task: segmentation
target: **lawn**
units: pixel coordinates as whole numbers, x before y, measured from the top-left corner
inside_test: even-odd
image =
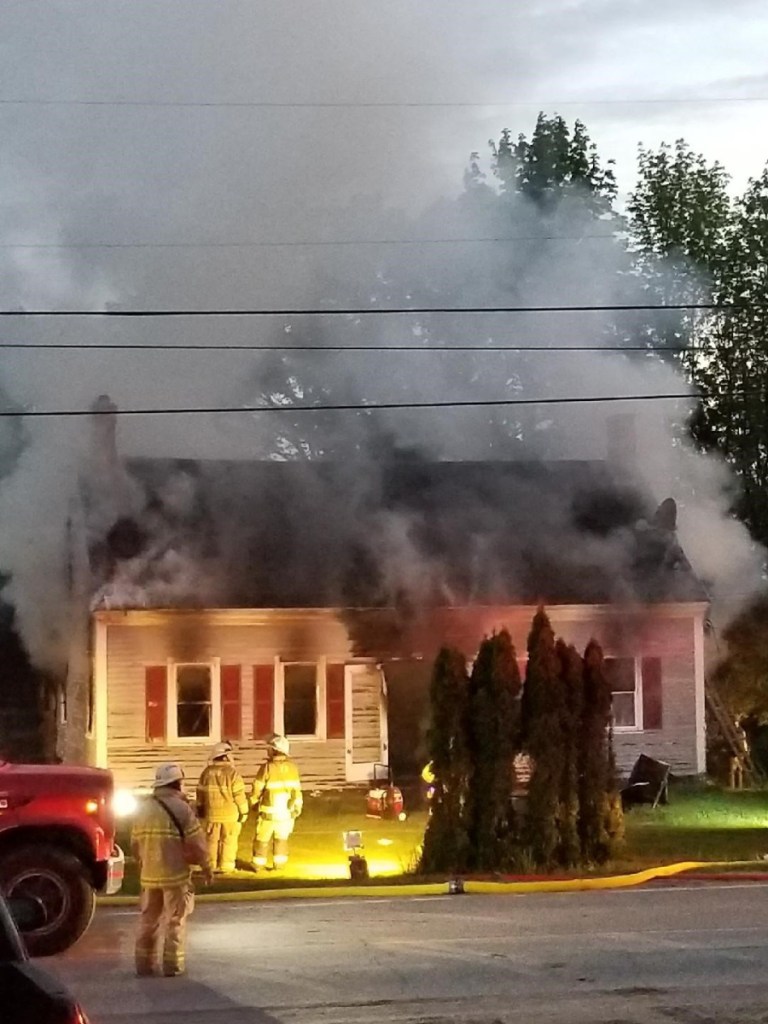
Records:
[[[633,809],[624,816],[627,840],[625,859],[636,866],[680,860],[756,861],[768,854],[768,790],[729,791],[710,786],[681,784],[671,787],[669,805],[653,810],[644,806]]]
[[[627,844],[621,857],[600,873],[619,873],[677,861],[758,861],[768,854],[768,791],[731,792],[711,786],[682,784],[671,786],[669,805],[654,809],[638,806],[625,815]],[[254,873],[243,870],[216,881],[212,891],[228,891],[245,888],[270,888],[312,883],[329,884],[348,878],[348,861],[343,846],[343,831],[360,830],[372,880],[392,882],[414,871],[426,821],[425,811],[412,811],[404,822],[366,818],[364,794],[358,791],[305,796],[305,808],[290,842],[290,861],[281,871]],[[251,819],[241,835],[240,858],[249,862],[254,823]],[[139,890],[135,867],[129,860],[123,894],[135,894]],[[125,829],[117,840],[127,849],[128,834]]]
[[[290,863],[283,869],[255,874],[249,871],[238,871],[214,883],[213,891],[224,891],[245,887],[272,887],[317,880],[330,884],[349,877],[348,854],[344,851],[343,832],[357,830],[362,831],[363,849],[372,879],[381,881],[401,877],[415,868],[426,822],[426,812],[418,810],[409,814],[404,822],[366,818],[365,792],[345,792],[305,795],[303,811],[289,844]],[[249,862],[255,821],[252,815],[241,836],[239,855],[241,861]],[[126,878],[122,892],[127,895],[139,892],[135,865],[129,860],[126,866]],[[124,849],[129,849],[129,832],[124,828],[117,839]]]

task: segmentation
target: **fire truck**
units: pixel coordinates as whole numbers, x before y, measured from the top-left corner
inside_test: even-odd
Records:
[[[34,928],[23,933],[30,955],[43,956],[58,953],[73,945],[87,929],[95,910],[97,893],[113,894],[119,890],[123,880],[124,855],[115,842],[115,822],[113,810],[114,783],[111,771],[77,766],[17,764],[0,761],[0,889],[7,898],[21,897],[36,900],[43,912]]]

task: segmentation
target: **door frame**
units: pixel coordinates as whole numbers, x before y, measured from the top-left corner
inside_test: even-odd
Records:
[[[386,705],[384,692],[385,680],[380,666],[374,662],[363,661],[345,664],[344,685],[345,744],[345,776],[347,782],[366,782],[372,780],[374,763],[388,764],[388,738]],[[372,669],[378,673],[380,679],[379,694],[379,704],[380,756],[378,761],[354,762],[353,699],[353,677],[355,670]]]

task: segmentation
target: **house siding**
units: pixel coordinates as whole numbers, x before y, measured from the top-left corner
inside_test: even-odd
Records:
[[[369,671],[354,670],[347,694],[353,739],[293,739],[292,748],[307,788],[335,787],[347,783],[348,749],[355,763],[381,759],[383,726],[380,715],[381,672],[371,664],[372,656],[417,659],[428,665],[443,644],[455,645],[472,659],[482,637],[507,627],[519,654],[523,657],[535,607],[475,607],[434,609],[408,622],[397,634],[387,633],[387,610],[371,611],[365,634],[370,646],[362,650],[358,637],[350,639],[347,616],[340,610],[258,610],[198,612],[159,611],[96,614],[97,625],[106,630],[106,723],[105,758],[119,786],[147,785],[159,761],[180,760],[190,777],[196,777],[208,759],[210,743],[172,744],[145,741],[145,667],[175,661],[213,661],[242,667],[242,738],[238,743],[238,760],[245,777],[251,777],[265,756],[264,744],[253,739],[253,665],[271,662],[312,660],[361,665],[367,659]],[[662,681],[662,728],[655,730],[617,731],[614,740],[618,770],[626,776],[640,752],[667,761],[677,775],[703,774],[703,671],[697,654],[702,642],[704,605],[621,608],[606,606],[553,606],[547,610],[556,634],[582,651],[591,638],[599,641],[608,657],[660,658]]]
[[[266,755],[265,744],[253,739],[253,666],[280,657],[283,661],[316,660],[352,661],[346,631],[342,625],[327,621],[321,629],[297,616],[254,625],[211,623],[203,616],[170,616],[166,625],[133,625],[106,624],[107,636],[106,648],[108,701],[106,754],[108,767],[114,772],[117,786],[133,788],[150,784],[156,765],[168,759],[181,762],[189,778],[196,778],[202,770],[210,753],[211,742],[178,743],[150,742],[145,739],[145,668],[150,665],[165,665],[168,660],[209,662],[218,659],[221,664],[236,664],[242,666],[241,705],[242,739],[237,742],[237,763],[247,781],[253,776]],[[297,762],[305,789],[336,787],[346,784],[346,739],[292,739],[292,755]],[[376,756],[370,759],[378,761],[381,743],[379,732],[379,689],[367,684],[355,692],[354,728],[361,727],[361,740],[368,750],[376,746]],[[376,722],[376,736],[370,729]],[[376,704],[366,708],[366,700]]]
[[[622,775],[628,775],[636,758],[643,753],[669,763],[674,774],[689,776],[703,774],[705,770],[703,745],[700,740],[704,717],[703,680],[697,678],[703,671],[696,658],[697,638],[703,635],[704,606],[667,606],[625,608],[577,606],[551,606],[546,610],[556,634],[582,652],[592,638],[600,643],[606,656],[642,658],[657,657],[661,660],[662,686],[662,728],[657,730],[616,731],[614,740],[617,768]],[[455,645],[471,658],[478,648],[480,639],[504,628],[508,629],[518,654],[524,657],[532,619],[536,609],[529,607],[444,609],[429,623],[429,630],[415,636],[414,640],[425,652],[434,650],[436,638],[441,637],[440,643]]]

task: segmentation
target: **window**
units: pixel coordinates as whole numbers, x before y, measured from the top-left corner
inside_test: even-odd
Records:
[[[283,727],[285,735],[315,735],[317,731],[318,706],[317,701],[317,666],[313,664],[284,664],[283,669],[284,674]]]
[[[176,665],[176,738],[207,739],[213,735],[213,686],[211,665]]]
[[[614,729],[635,729],[641,727],[639,712],[637,672],[635,659],[629,658],[605,658],[605,671],[612,693],[612,708]]]

